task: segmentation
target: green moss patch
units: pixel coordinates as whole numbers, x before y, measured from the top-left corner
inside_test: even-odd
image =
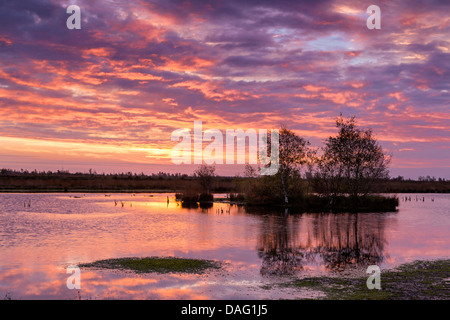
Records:
[[[102,260],[84,264],[80,264],[80,267],[91,268],[109,269],[128,270],[140,273],[149,273],[153,272],[162,273],[201,273],[208,269],[216,269],[220,268],[220,263],[212,260],[192,259],[172,257],[152,257],[138,258],[134,257],[132,258],[123,258]]]

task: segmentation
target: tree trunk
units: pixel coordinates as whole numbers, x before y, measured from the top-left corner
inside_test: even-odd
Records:
[[[285,200],[285,204],[288,204],[288,197],[285,184],[283,175],[282,172],[280,176],[281,176],[282,187],[284,195]]]

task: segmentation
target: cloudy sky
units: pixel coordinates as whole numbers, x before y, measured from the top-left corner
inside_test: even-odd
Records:
[[[362,127],[371,128],[384,148],[393,155],[391,174],[415,178],[421,174],[450,178],[450,51],[450,2],[433,0],[348,1],[252,0],[114,0],[104,1],[0,0],[0,167],[20,169],[87,171],[90,167],[100,172],[142,171],[146,173],[158,171],[183,172],[183,168],[171,164],[171,151],[176,143],[170,140],[172,131],[181,128],[193,128],[194,121],[203,121],[203,129],[274,128],[284,125],[310,141],[313,146],[321,146],[327,137],[336,133],[334,121],[338,115],[355,116]],[[66,9],[71,3],[81,7],[81,30],[68,30]],[[368,30],[366,8],[372,4],[381,7],[381,30]]]

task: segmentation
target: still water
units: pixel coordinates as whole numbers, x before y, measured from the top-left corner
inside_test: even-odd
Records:
[[[450,258],[450,194],[400,194],[400,205],[397,212],[386,213],[336,214],[290,214],[261,211],[247,213],[244,208],[216,202],[211,208],[181,208],[174,200],[174,194],[0,194],[0,298],[25,299],[275,299],[314,298],[321,294],[312,291],[289,288],[275,285],[297,278],[322,275],[337,276],[364,276],[367,266],[375,264],[384,269],[420,259]],[[147,256],[171,256],[218,260],[224,263],[223,269],[198,275],[188,274],[138,274],[117,271],[81,269],[81,290],[69,290],[66,285],[69,275],[65,273],[68,266],[102,259]],[[405,202],[405,196],[412,199]]]

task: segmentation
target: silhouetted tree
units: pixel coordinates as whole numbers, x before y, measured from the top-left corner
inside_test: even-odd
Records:
[[[199,183],[207,194],[209,194],[211,189],[212,185],[215,175],[215,166],[213,165],[208,165],[204,164],[206,165],[200,165],[199,168],[194,171],[194,175],[198,180]]]
[[[331,195],[348,194],[356,198],[359,195],[365,195],[370,192],[375,180],[388,178],[388,165],[390,161],[390,157],[384,152],[382,148],[373,136],[371,130],[363,130],[357,127],[354,116],[348,119],[344,119],[342,115],[335,120],[340,133],[335,137],[329,137],[326,141],[322,156],[318,160],[316,180],[318,183],[318,191]]]
[[[289,204],[288,193],[288,186],[287,186],[289,178],[293,176],[300,176],[300,167],[307,163],[308,146],[309,142],[298,136],[292,131],[282,126],[279,136],[279,170],[277,174],[280,178],[285,204]]]
[[[256,180],[251,182],[251,187],[246,189],[246,199],[253,203],[282,204],[290,204],[290,197],[300,198],[303,193],[303,182],[301,178],[301,169],[308,161],[310,153],[309,142],[295,134],[292,130],[282,127],[279,131],[279,148],[278,170],[276,174],[263,176]],[[271,138],[268,138],[268,150],[272,150],[271,142]]]
[[[250,178],[254,178],[258,176],[257,171],[252,165],[248,164],[245,165],[244,173],[244,177]]]

